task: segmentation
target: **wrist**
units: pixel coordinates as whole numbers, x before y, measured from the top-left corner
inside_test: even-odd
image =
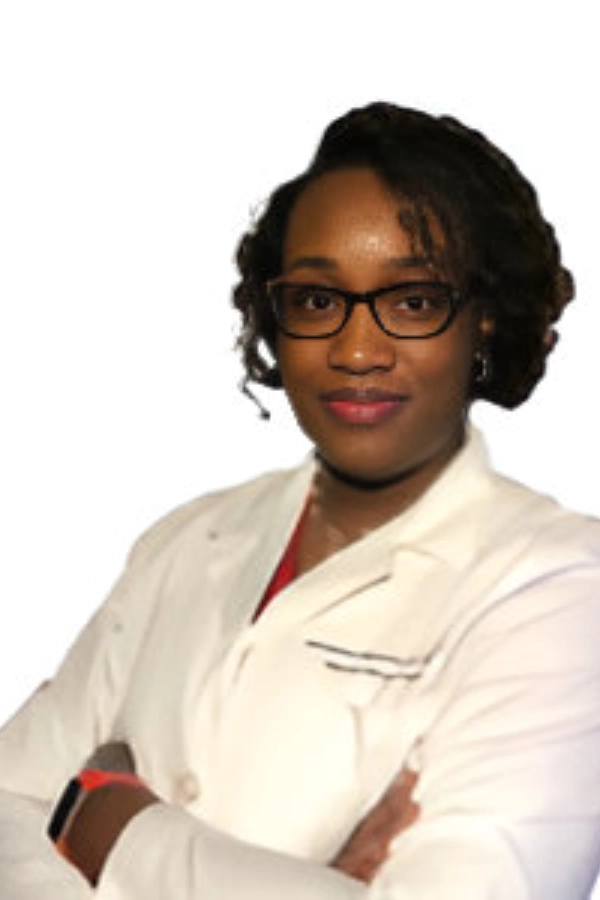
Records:
[[[80,870],[92,885],[96,884],[105,861],[114,844],[131,818],[158,799],[138,776],[132,773],[114,772],[86,769],[70,782],[59,801],[48,828],[48,833],[61,854]]]

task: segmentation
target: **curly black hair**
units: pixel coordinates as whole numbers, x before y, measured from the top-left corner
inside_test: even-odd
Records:
[[[493,324],[486,349],[491,361],[491,378],[473,382],[472,395],[512,409],[524,401],[544,374],[547,355],[555,343],[553,324],[575,292],[571,273],[561,265],[560,249],[552,227],[543,217],[535,191],[513,162],[481,133],[448,116],[438,117],[380,101],[351,111],[329,125],[306,172],[275,189],[261,215],[239,243],[236,259],[241,278],[233,290],[233,302],[243,319],[237,343],[245,368],[244,390],[250,381],[273,387],[282,385],[270,357],[276,358],[277,327],[266,294],[266,282],[280,274],[283,243],[289,214],[295,201],[307,184],[327,172],[349,167],[366,167],[374,171],[399,199],[399,218],[434,260],[453,277],[458,286],[486,315]],[[429,231],[432,221],[442,228],[443,246],[438,248]]]

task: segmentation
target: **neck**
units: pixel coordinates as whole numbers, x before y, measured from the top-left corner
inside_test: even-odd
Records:
[[[450,443],[446,451],[436,455],[425,463],[386,479],[367,481],[339,471],[322,459],[316,478],[313,505],[320,518],[344,536],[347,542],[355,540],[399,515],[415,503],[436,479],[462,444],[464,434]]]

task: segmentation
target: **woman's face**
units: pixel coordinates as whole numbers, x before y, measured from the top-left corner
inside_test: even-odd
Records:
[[[326,338],[297,339],[280,334],[277,341],[277,357],[285,390],[301,428],[314,443],[319,455],[331,469],[354,481],[369,484],[393,483],[418,472],[425,483],[432,479],[462,442],[476,331],[472,310],[467,304],[444,333],[425,339],[398,339],[384,333],[375,322],[367,305],[356,305],[349,320],[339,334]],[[404,281],[439,280],[439,275],[417,249],[414,241],[399,223],[399,204],[374,172],[365,168],[338,170],[319,177],[303,190],[291,211],[284,241],[281,280],[322,285],[364,293]]]

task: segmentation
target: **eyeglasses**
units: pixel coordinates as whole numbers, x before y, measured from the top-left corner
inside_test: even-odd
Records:
[[[331,337],[343,329],[357,304],[363,303],[367,305],[376,323],[387,334],[398,339],[423,339],[433,337],[447,329],[465,300],[461,292],[445,283],[435,281],[401,282],[362,294],[314,284],[298,284],[286,282],[272,282],[266,287],[279,329],[289,337],[302,339]]]

